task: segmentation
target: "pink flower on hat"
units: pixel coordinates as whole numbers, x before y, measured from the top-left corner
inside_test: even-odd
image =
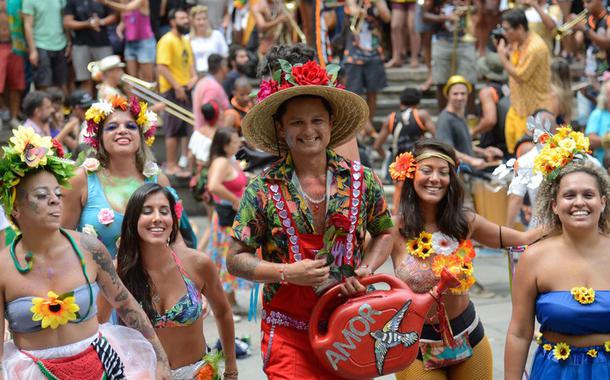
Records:
[[[114,220],[114,212],[112,209],[106,208],[102,208],[99,212],[97,216],[100,223],[104,225],[110,225]]]
[[[259,102],[261,101],[270,95],[278,91],[278,83],[274,80],[270,79],[272,80],[262,80],[259,87],[259,91],[257,95],[257,99]]]

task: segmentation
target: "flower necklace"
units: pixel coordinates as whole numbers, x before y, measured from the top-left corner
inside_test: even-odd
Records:
[[[318,212],[322,203],[326,202],[326,205],[328,205],[327,201],[329,196],[330,191],[330,187],[332,179],[332,175],[327,169],[326,174],[326,182],[325,193],[322,198],[316,199],[308,195],[303,189],[300,182],[296,172],[293,174],[292,181],[297,190],[303,197],[307,202],[311,203],[314,212]]]

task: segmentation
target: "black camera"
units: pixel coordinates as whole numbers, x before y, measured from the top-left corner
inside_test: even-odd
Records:
[[[504,40],[505,43],[507,43],[507,39],[506,38],[504,29],[499,25],[491,31],[491,35],[493,39],[497,44],[498,42],[499,44],[500,40]]]

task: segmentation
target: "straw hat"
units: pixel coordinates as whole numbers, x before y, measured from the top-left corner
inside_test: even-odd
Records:
[[[448,95],[449,89],[454,85],[459,84],[463,84],[467,87],[467,91],[469,95],[472,91],[472,87],[471,83],[462,76],[460,75],[454,75],[449,78],[447,82],[443,88],[443,93],[446,98]]]
[[[488,53],[481,57],[477,61],[477,68],[481,76],[490,80],[500,82],[504,82],[508,80],[508,76],[501,62],[497,53],[488,52]]]
[[[121,58],[117,55],[109,55],[98,61],[94,61],[90,62],[87,66],[88,71],[90,72],[94,80],[100,81],[103,73],[111,69],[118,68],[124,68],[125,64],[121,60]]]
[[[300,74],[314,71],[323,72],[321,67],[311,61],[303,65],[295,65],[291,72],[291,67],[286,67],[280,80],[278,72],[276,76],[282,84],[281,89],[274,91],[269,95],[261,99],[261,91],[258,96],[260,102],[248,111],[242,122],[242,131],[247,141],[263,151],[273,154],[285,154],[289,148],[276,130],[274,116],[281,104],[292,98],[303,95],[318,96],[327,100],[331,104],[333,120],[329,148],[338,146],[350,139],[367,123],[369,111],[366,101],[358,95],[349,91],[336,87],[336,75],[330,74],[336,70],[335,65],[328,65],[326,71],[329,75],[328,85],[314,85],[308,84],[302,85],[286,82],[283,75],[290,72],[293,83],[299,80],[299,72],[295,73],[294,69],[300,70]],[[279,85],[275,80],[261,82],[261,89],[265,83],[274,82],[275,86]]]

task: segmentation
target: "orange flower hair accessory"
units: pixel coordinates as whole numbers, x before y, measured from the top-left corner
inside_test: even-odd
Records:
[[[97,136],[97,131],[106,118],[116,110],[125,111],[129,111],[134,118],[137,124],[142,130],[145,143],[150,147],[154,142],[154,137],[157,126],[157,115],[148,109],[148,104],[145,102],[139,102],[136,97],[127,98],[117,95],[113,95],[110,99],[95,103],[86,111],[85,117],[87,124],[87,134],[85,137],[85,142],[92,146],[94,149],[98,149],[99,143]]]
[[[416,162],[414,157],[411,152],[406,152],[398,155],[395,160],[390,166],[389,169],[391,177],[394,181],[404,181],[406,178],[410,179],[414,178],[416,167]]]

